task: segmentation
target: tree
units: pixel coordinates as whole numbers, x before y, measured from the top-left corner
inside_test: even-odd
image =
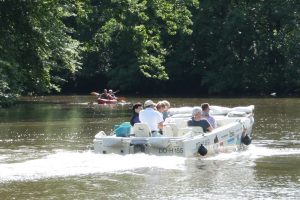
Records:
[[[136,0],[132,1],[122,0],[116,1],[92,1],[92,12],[88,14],[89,23],[94,27],[96,23],[98,28],[94,33],[93,39],[88,45],[92,55],[94,63],[89,62],[90,66],[86,67],[100,73],[106,73],[109,78],[109,85],[113,87],[119,87],[128,91],[133,90],[142,86],[135,83],[138,81],[144,80],[145,85],[156,80],[168,80],[168,75],[165,68],[165,59],[168,51],[173,45],[168,41],[177,34],[191,34],[191,24],[192,26],[190,7],[197,6],[197,1],[193,0],[183,1],[176,0],[172,1],[162,0],[152,0],[148,1],[144,0]]]
[[[71,38],[72,29],[67,27],[63,22],[63,19],[73,15],[77,8],[75,5],[81,6],[75,1],[61,1],[57,0],[33,1],[8,1],[0,1],[0,19],[1,23],[0,32],[0,69],[1,73],[0,78],[0,99],[2,104],[21,94],[39,94],[55,90],[59,91],[59,86],[69,75],[69,73],[73,73],[79,69],[80,65],[79,46],[79,42]]]
[[[253,2],[243,1],[202,1],[199,9],[192,12],[194,17],[193,20],[194,23],[192,36],[185,37],[184,42],[177,42],[177,48],[169,57],[169,61],[168,65],[175,65],[175,68],[170,68],[170,78],[175,84],[181,81],[183,88],[192,88],[193,91],[217,95],[230,94],[234,95],[243,94],[269,94],[274,91],[285,94],[295,91],[299,91],[299,69],[298,65],[299,45],[299,3],[296,1],[274,1],[270,2],[261,0]]]

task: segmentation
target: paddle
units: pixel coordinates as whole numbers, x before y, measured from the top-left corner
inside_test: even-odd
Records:
[[[125,103],[126,102],[125,97],[113,97],[113,99],[115,99],[122,103]],[[100,93],[95,92],[91,92],[90,94],[97,97],[101,97],[104,93],[98,94]],[[112,93],[115,94],[119,92],[119,90],[115,91]]]
[[[102,95],[96,92],[91,92],[90,94],[94,96],[99,96]]]
[[[117,90],[117,91],[112,92],[115,94],[119,92],[121,90]]]
[[[123,103],[127,102],[126,101],[125,97],[121,96],[123,97],[118,97],[116,98],[119,102]],[[97,97],[101,96],[103,94],[105,93],[98,94],[100,93],[95,92],[91,92],[90,94]],[[120,91],[118,90],[112,93],[114,93],[114,94]]]
[[[123,97],[118,97],[118,100],[123,103],[125,103],[126,102],[125,97],[121,96]]]
[[[105,93],[98,94],[100,93],[94,92],[89,93],[94,96],[99,96],[103,94]],[[121,90],[116,90],[118,91],[112,92],[115,94],[119,92]]]

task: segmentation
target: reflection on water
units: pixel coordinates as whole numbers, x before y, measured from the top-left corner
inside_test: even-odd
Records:
[[[182,99],[178,98],[170,99],[172,106],[187,106],[198,105],[203,102],[208,102],[213,105],[238,106],[255,105],[255,123],[253,136],[254,141],[246,151],[221,154],[208,158],[196,158],[162,157],[139,154],[123,156],[117,155],[98,155],[89,150],[94,136],[100,129],[110,133],[114,124],[129,120],[131,115],[130,106],[102,106],[89,104],[90,97],[73,97],[69,99],[62,96],[64,104],[58,104],[59,99],[51,97],[51,101],[45,97],[47,104],[21,104],[11,109],[0,109],[0,191],[1,199],[144,199],[274,199],[297,199],[300,194],[299,188],[300,184],[300,99]],[[127,98],[131,102],[142,102],[146,99]]]

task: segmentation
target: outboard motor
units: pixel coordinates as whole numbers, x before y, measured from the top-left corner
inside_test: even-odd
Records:
[[[207,150],[203,145],[202,143],[198,149],[198,153],[203,156],[205,156],[207,154]]]
[[[252,141],[250,137],[249,138],[248,134],[244,136],[241,140],[243,144],[247,145],[251,144],[251,140]]]
[[[132,140],[130,144],[130,146],[133,146],[133,149],[134,153],[145,153],[146,148],[148,144],[148,141],[146,140]]]
[[[134,147],[134,153],[145,153],[146,145],[147,144],[135,144]]]

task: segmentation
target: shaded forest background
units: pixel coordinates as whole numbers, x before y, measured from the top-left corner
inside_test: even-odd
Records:
[[[260,96],[276,92],[283,96],[296,96],[300,94],[300,0],[258,0],[254,1],[236,0],[130,0],[0,0],[0,102],[3,106],[11,104],[21,95],[40,95],[57,93],[68,94],[87,94],[92,91],[100,91],[106,87],[121,91],[125,94],[154,94],[216,96]]]

